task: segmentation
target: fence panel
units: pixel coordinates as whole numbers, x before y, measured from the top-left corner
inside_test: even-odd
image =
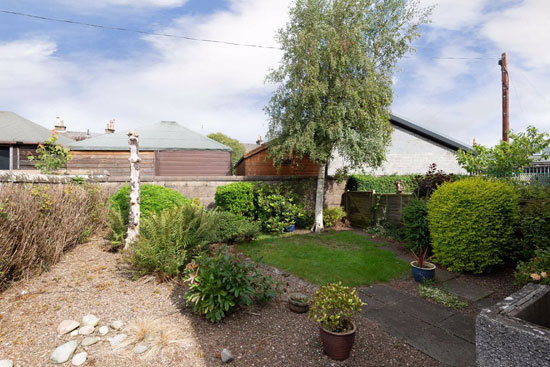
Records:
[[[408,193],[400,194],[378,194],[371,191],[363,192],[355,191],[351,192],[349,191],[344,193],[344,199],[345,209],[352,226],[361,228],[365,228],[383,222],[388,222],[394,224],[400,224],[401,222],[403,208],[407,205],[413,195]]]

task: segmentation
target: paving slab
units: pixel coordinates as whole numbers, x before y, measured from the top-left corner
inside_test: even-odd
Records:
[[[476,302],[492,294],[493,291],[483,288],[479,286],[463,280],[459,278],[455,278],[445,282],[441,286],[446,289],[458,296],[466,299],[473,302]]]
[[[470,343],[475,344],[475,339],[476,335],[475,330],[475,317],[458,313],[457,313],[452,316],[446,319],[440,323],[440,326],[449,333],[459,337]]]
[[[458,278],[461,275],[459,274],[448,271],[444,269],[436,268],[435,273],[435,280],[438,282],[446,282],[452,279]]]

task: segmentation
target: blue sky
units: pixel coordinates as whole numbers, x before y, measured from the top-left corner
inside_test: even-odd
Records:
[[[116,118],[116,129],[125,129],[162,120],[175,120],[201,133],[220,131],[246,142],[253,142],[258,135],[265,135],[267,124],[263,109],[274,87],[264,83],[266,72],[277,65],[281,51],[203,43],[78,26],[0,14],[0,110],[10,110],[50,128],[59,115],[71,130],[102,131],[109,119]],[[546,86],[550,84],[550,52],[546,49],[550,42],[550,0],[420,0],[423,6],[436,5],[430,25],[424,27],[422,38],[415,42],[418,51],[400,62],[400,71],[395,75],[393,112],[402,117],[468,143],[474,138],[479,142],[492,144],[499,140],[501,122],[500,71],[497,62],[502,52],[507,50],[510,64],[511,127],[517,131],[531,125],[550,132],[550,94]],[[196,37],[275,46],[274,32],[287,21],[287,10],[292,0],[3,0],[0,9],[28,13],[55,18]],[[464,57],[468,59],[444,59],[448,57]]]

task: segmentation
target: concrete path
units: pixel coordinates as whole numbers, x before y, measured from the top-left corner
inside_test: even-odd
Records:
[[[375,285],[371,287],[360,289],[359,294],[362,300],[367,304],[363,312],[364,316],[375,321],[385,330],[392,335],[402,340],[437,360],[444,366],[453,366],[462,367],[475,366],[475,318],[413,296],[385,285]]]

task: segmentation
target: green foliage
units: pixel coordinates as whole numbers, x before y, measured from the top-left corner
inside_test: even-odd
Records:
[[[237,162],[243,157],[246,150],[245,146],[236,139],[231,138],[223,133],[217,132],[219,133],[210,133],[207,137],[220,143],[230,147],[232,150],[232,167],[234,167]]]
[[[333,208],[329,208],[324,210],[323,213],[323,220],[325,227],[329,228],[334,226],[343,219],[346,215],[345,210],[341,207],[337,207]]]
[[[455,295],[446,290],[441,289],[436,287],[430,282],[426,281],[418,286],[418,290],[421,297],[425,298],[430,299],[447,307],[455,309],[460,309],[467,308],[468,304],[462,301]]]
[[[241,183],[234,183],[217,187],[215,197],[216,206],[222,210],[246,217],[254,217],[254,184],[243,182]]]
[[[548,247],[535,250],[535,254],[529,261],[520,262],[514,275],[519,285],[524,285],[528,283],[533,283],[550,285],[550,246],[546,245]]]
[[[227,243],[232,243],[244,241],[249,241],[257,237],[260,233],[260,227],[258,223],[238,215],[228,212],[221,211],[216,213],[216,227],[213,233],[213,237],[212,242]]]
[[[535,185],[517,185],[516,189],[521,198],[520,203],[520,218],[518,231],[518,235],[521,246],[521,255],[525,258],[532,258],[536,249],[547,247],[550,236],[550,190],[548,187]]]
[[[428,220],[428,213],[426,201],[419,199],[413,198],[403,210],[403,220],[405,227],[405,237],[407,242],[407,246],[415,255],[418,260],[420,268],[422,267],[425,255],[429,254],[431,250],[430,234]]]
[[[67,162],[71,159],[70,148],[65,148],[61,145],[57,143],[58,136],[54,133],[50,138],[46,140],[43,144],[39,144],[36,150],[36,155],[29,155],[29,160],[36,162],[35,167],[40,170],[41,173],[48,174],[54,173],[57,170],[66,166]]]
[[[514,229],[518,220],[518,195],[512,186],[502,182],[487,180],[478,177],[468,178],[452,183],[444,183],[433,194],[428,203],[428,215],[429,227],[435,259],[453,271],[481,273],[500,263],[515,250]]]
[[[154,274],[161,280],[169,279],[178,275],[182,272],[186,264],[207,245],[209,244],[216,224],[216,217],[213,212],[207,211],[203,207],[189,203],[172,208],[151,215],[144,220],[141,226],[139,239],[134,246],[131,259],[139,274]]]
[[[413,192],[416,186],[416,182],[415,180],[417,176],[413,175],[397,175],[383,176],[361,175],[353,175],[348,178],[346,185],[346,190],[351,191],[371,191],[373,190],[377,193],[396,193],[396,182],[401,181],[404,187],[404,192]]]
[[[257,265],[240,261],[234,256],[228,253],[225,248],[221,248],[214,256],[210,256],[205,253],[198,255],[186,268],[184,281],[188,283],[189,289],[185,295],[186,301],[192,303],[194,312],[204,316],[209,322],[219,322],[242,306],[248,306],[254,304],[265,304],[274,298],[277,290],[277,285],[271,278],[262,275]]]
[[[276,185],[256,185],[254,191],[255,216],[256,220],[260,223],[263,231],[269,233],[283,233],[290,225],[295,224],[297,217],[303,214],[298,205],[294,203],[294,198],[286,195],[281,191],[281,187]]]
[[[332,332],[345,332],[350,330],[351,326],[350,322],[355,314],[361,312],[362,305],[365,305],[357,295],[357,289],[343,286],[341,282],[336,283],[329,283],[319,288],[312,298],[311,306],[308,315],[311,319],[317,322],[326,330]]]
[[[305,209],[302,205],[298,205],[298,213],[296,216],[295,226],[299,229],[310,229],[313,225],[315,221],[315,216],[314,211]]]
[[[510,177],[522,173],[525,167],[529,166],[533,163],[535,154],[541,154],[541,158],[546,159],[549,155],[544,150],[550,146],[550,135],[547,133],[539,133],[535,127],[529,126],[525,132],[516,133],[510,132],[510,142],[501,141],[495,146],[490,148],[475,143],[474,150],[470,152],[459,150],[456,155],[458,163],[470,174],[480,175],[481,174],[496,177]]]

